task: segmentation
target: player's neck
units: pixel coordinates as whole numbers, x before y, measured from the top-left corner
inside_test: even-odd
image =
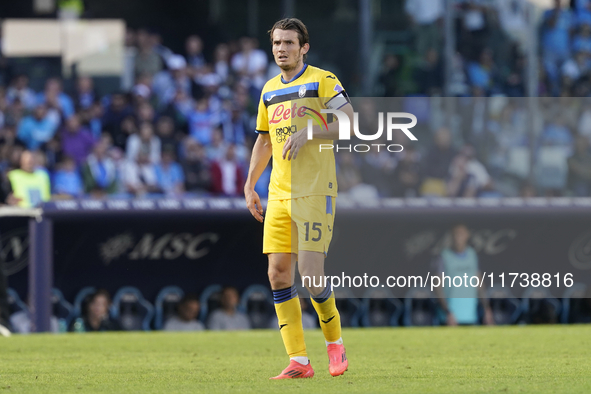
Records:
[[[301,72],[305,65],[303,61],[300,61],[294,68],[287,70],[282,69],[281,72],[283,80],[287,82],[291,82],[291,81],[297,74]]]

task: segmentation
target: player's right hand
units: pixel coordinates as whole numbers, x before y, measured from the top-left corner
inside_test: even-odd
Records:
[[[263,210],[261,202],[258,194],[253,190],[245,190],[245,194],[246,202],[247,207],[253,216],[256,220],[262,223],[263,221]]]

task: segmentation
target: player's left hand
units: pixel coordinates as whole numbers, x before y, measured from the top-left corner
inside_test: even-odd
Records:
[[[283,159],[289,160],[293,159],[295,160],[300,149],[308,142],[307,135],[307,128],[305,128],[289,136],[285,142],[282,155]]]

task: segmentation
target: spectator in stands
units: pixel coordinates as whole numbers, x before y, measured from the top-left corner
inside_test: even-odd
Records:
[[[140,126],[138,134],[133,134],[128,138],[127,142],[126,155],[128,160],[135,161],[140,153],[146,154],[151,163],[154,164],[160,162],[161,152],[161,143],[160,138],[154,135],[154,128],[152,124],[148,122],[144,122]]]
[[[35,157],[33,152],[25,151],[21,154],[20,161],[20,169],[11,170],[8,174],[8,178],[9,182],[8,186],[10,191],[18,202],[18,206],[25,208],[32,208],[38,206],[41,202],[49,201],[51,197],[50,190],[50,182],[47,173],[44,169],[36,169]]]
[[[176,162],[176,156],[174,152],[170,150],[165,150],[162,154],[162,159],[160,163],[155,166],[155,170],[158,186],[166,195],[180,197],[184,192],[184,176],[182,168],[179,163]]]
[[[519,49],[522,54],[525,54],[529,42],[528,31],[528,23],[527,19],[528,11],[528,4],[526,0],[511,0],[507,1],[497,1],[496,6],[500,24],[503,29],[518,45]]]
[[[460,2],[458,13],[461,19],[461,30],[457,36],[460,53],[468,59],[478,59],[480,52],[485,46],[490,45],[489,39],[498,27],[494,26],[490,26],[489,9],[489,5],[483,2],[469,0]]]
[[[187,139],[185,146],[186,157],[183,163],[183,167],[185,176],[185,189],[189,192],[201,194],[211,190],[211,176],[210,167],[211,165],[207,157],[205,149],[201,144],[191,139]]]
[[[421,195],[426,196],[440,196],[442,197],[446,195],[446,187],[445,183],[449,173],[451,163],[457,152],[451,145],[451,134],[448,128],[442,126],[435,134],[434,139],[434,143],[428,150],[426,154],[422,158],[422,175],[423,179],[421,187]]]
[[[574,141],[572,134],[567,125],[568,120],[565,118],[564,114],[559,114],[556,118],[550,119],[545,125],[542,131],[541,140],[542,145],[547,146],[573,146]]]
[[[112,194],[116,192],[117,188],[117,170],[115,162],[111,158],[107,156],[107,152],[109,144],[106,138],[101,138],[94,147],[93,152],[88,157],[82,168],[82,174],[85,192],[97,197],[103,197],[108,194]]]
[[[439,30],[441,20],[444,15],[444,0],[406,0],[405,9],[414,27],[416,51],[421,57],[430,49],[440,50],[441,34]]]
[[[489,48],[485,48],[480,54],[478,62],[471,62],[468,64],[467,71],[471,86],[475,87],[482,91],[487,95],[490,94],[494,86],[494,67],[492,50]]]
[[[360,167],[362,176],[364,183],[374,186],[380,196],[384,197],[392,195],[392,188],[393,184],[392,180],[394,171],[396,166],[396,157],[387,151],[381,150],[379,152],[376,150],[372,150],[362,154]],[[379,143],[384,143],[381,141],[375,141]]]
[[[90,131],[92,136],[94,140],[98,140],[103,132],[102,123],[102,118],[104,115],[104,109],[99,101],[95,101],[87,109],[80,111],[80,119],[83,125]]]
[[[559,91],[560,73],[559,71],[563,63],[570,57],[570,36],[573,25],[574,17],[570,9],[562,8],[561,0],[554,0],[554,8],[550,10],[545,11],[542,24],[542,40],[543,60],[546,73],[551,83],[553,95],[558,95]]]
[[[137,120],[139,124],[146,123],[153,123],[156,117],[156,113],[153,106],[147,102],[142,102],[137,105],[135,113]]]
[[[156,175],[155,166],[150,160],[148,155],[146,152],[140,151],[135,160],[127,159],[124,165],[122,176],[124,185],[126,192],[140,198],[146,195],[155,195],[163,193],[158,184],[158,180]]]
[[[415,79],[419,86],[418,93],[431,96],[434,95],[441,95],[444,79],[444,69],[438,53],[433,47],[425,53],[424,59],[416,71]]]
[[[191,90],[192,84],[191,80],[187,74],[187,64],[184,57],[180,55],[173,55],[168,59],[167,64],[168,69],[160,72],[154,76],[152,88],[157,98],[158,106],[163,107],[172,102],[178,90],[182,90],[187,96],[191,95]]]
[[[236,158],[235,145],[231,144],[228,147],[224,158],[218,161],[214,161],[211,168],[212,180],[212,192],[216,194],[228,196],[238,196],[243,194],[244,182],[245,184],[244,170]]]
[[[218,161],[222,160],[225,156],[228,148],[228,144],[224,139],[223,129],[219,126],[214,128],[212,132],[212,136],[211,140],[209,144],[205,145],[208,159],[212,161]]]
[[[113,144],[121,149],[125,149],[127,139],[128,135],[122,130],[123,120],[128,118],[132,113],[131,107],[129,106],[127,98],[123,93],[117,93],[110,96],[110,104],[105,113],[102,122],[103,130],[109,133],[113,140]]]
[[[356,186],[362,183],[361,173],[356,162],[356,155],[351,152],[346,151],[338,153],[337,157],[338,161],[337,172],[337,181],[340,192],[346,192],[352,189]]]
[[[13,82],[6,92],[6,99],[9,104],[13,104],[17,100],[24,105],[24,107],[28,109],[32,109],[37,103],[37,98],[35,92],[29,86],[29,77],[25,74],[20,74],[14,78]]]
[[[94,103],[97,98],[96,92],[94,90],[94,83],[91,77],[86,76],[82,76],[77,79],[76,85],[76,90],[74,94],[74,102],[75,108],[80,109],[87,109]]]
[[[580,136],[576,139],[574,152],[572,156],[568,158],[568,189],[576,196],[581,197],[591,195],[591,154],[589,150],[589,141],[584,136]]]
[[[204,325],[199,321],[197,319],[200,309],[200,303],[198,298],[196,295],[188,294],[181,299],[177,306],[177,314],[166,321],[162,330],[169,331],[200,331],[204,330]]]
[[[81,177],[74,160],[67,156],[58,164],[53,180],[53,186],[54,194],[73,197],[81,197],[84,192],[84,185]]]
[[[26,117],[20,122],[17,137],[31,150],[36,150],[53,138],[59,124],[59,120],[49,115],[45,104],[38,104],[35,108],[32,115]]]
[[[230,53],[229,48],[227,44],[222,43],[217,46],[214,53],[214,69],[215,73],[219,76],[223,83],[227,83],[230,75]]]
[[[386,97],[394,97],[399,96],[401,92],[399,87],[400,81],[399,82],[401,71],[401,59],[399,56],[392,54],[387,54],[384,59],[383,64],[383,68],[380,74],[379,78],[379,82],[382,86],[384,90],[383,94],[385,98]]]
[[[489,325],[494,324],[493,315],[485,293],[485,287],[460,286],[456,287],[448,279],[442,280],[442,286],[436,287],[436,292],[441,308],[445,314],[445,323],[450,326],[478,324],[478,296],[483,307],[484,311],[483,323]],[[479,266],[477,253],[468,243],[470,236],[470,232],[465,224],[457,224],[452,229],[452,245],[442,251],[435,268],[440,276],[444,275],[451,278],[458,276],[463,277],[482,276]]]
[[[450,168],[449,178],[447,184],[447,194],[451,197],[477,197],[481,191],[492,189],[492,182],[487,170],[475,157],[474,148],[469,145],[465,145],[458,155],[452,161]]]
[[[153,76],[160,71],[163,67],[162,59],[161,58],[156,51],[154,47],[154,43],[148,31],[144,29],[137,30],[136,38],[138,46],[138,51],[136,54],[134,63],[135,65],[135,72],[136,76],[145,74],[151,76]]]
[[[392,195],[395,197],[417,197],[420,183],[420,155],[411,144],[401,152],[401,158],[394,169],[393,178]]]
[[[239,42],[240,47],[240,51],[233,56],[231,63],[233,71],[249,86],[251,86],[258,91],[261,91],[266,81],[265,77],[268,61],[266,53],[260,49],[258,49],[258,42],[256,39],[249,37],[242,37]]]
[[[225,287],[222,291],[221,303],[222,307],[212,313],[208,320],[207,327],[212,330],[247,330],[251,328],[249,319],[245,314],[237,310],[239,299],[238,291],[233,287]]]
[[[23,334],[27,334],[31,333],[32,329],[32,324],[31,315],[28,310],[22,310],[15,313],[10,316],[10,323],[15,333]],[[50,332],[55,333],[59,333],[59,320],[54,316],[50,316]]]
[[[160,139],[161,143],[161,148],[163,152],[167,150],[177,153],[179,152],[179,141],[182,137],[182,133],[175,133],[175,125],[173,119],[168,116],[160,116],[156,124],[156,136]]]
[[[46,83],[44,92],[40,93],[38,97],[38,103],[45,103],[49,108],[57,111],[63,119],[67,119],[72,116],[75,112],[73,101],[67,94],[63,92],[63,88],[61,80],[58,78],[49,78]]]
[[[188,118],[190,136],[195,140],[205,146],[208,146],[212,141],[212,135],[215,125],[220,122],[215,113],[210,109],[208,99],[204,97],[202,97],[195,102],[195,108],[189,115],[189,120]]]
[[[248,131],[250,127],[248,114],[237,105],[230,105],[228,112],[229,115],[227,121],[225,121],[223,126],[224,140],[227,142],[239,145],[245,144]]]
[[[111,318],[109,314],[109,309],[111,305],[111,297],[108,291],[103,289],[99,289],[90,298],[84,312],[82,317],[76,318],[72,326],[72,331],[79,332],[112,331],[122,330],[119,322]]]
[[[78,115],[74,115],[66,121],[66,126],[64,130],[61,134],[61,144],[63,153],[73,159],[74,159],[76,166],[81,166],[91,152],[95,142],[89,130],[82,126]]]
[[[185,44],[185,54],[186,62],[188,65],[196,70],[199,70],[205,66],[205,59],[203,55],[203,42],[200,36],[195,35],[191,35],[186,39]]]

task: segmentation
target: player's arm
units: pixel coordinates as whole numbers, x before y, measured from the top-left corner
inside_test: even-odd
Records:
[[[349,136],[353,136],[353,131],[354,111],[349,98],[339,81],[334,75],[329,73],[320,80],[319,95],[321,100],[330,97],[326,103],[323,103],[327,109],[342,111],[349,121]],[[283,158],[288,160],[295,159],[299,151],[308,141],[308,129],[304,128],[287,138],[282,154]],[[329,124],[324,128],[318,125],[312,127],[312,139],[319,139],[334,140],[339,139],[339,118],[337,115],[337,120]]]
[[[314,125],[312,133],[314,139],[322,139],[335,140],[339,139],[339,132],[340,130],[338,121],[335,121],[328,124],[328,128],[322,128],[318,125]],[[338,109],[338,110],[343,112],[349,120],[349,136],[352,137],[354,133],[353,130],[354,111],[353,109],[352,104],[348,103]],[[306,138],[308,132],[307,128],[301,130],[306,133]]]
[[[263,222],[263,211],[259,196],[254,190],[256,183],[267,166],[269,161],[272,156],[272,144],[268,133],[259,133],[258,137],[253,148],[251,158],[247,179],[245,184],[244,191],[247,206],[252,215],[260,222]]]

